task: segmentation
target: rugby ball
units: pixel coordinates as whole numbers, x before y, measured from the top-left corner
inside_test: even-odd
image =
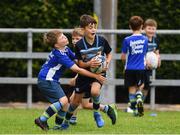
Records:
[[[105,67],[106,65],[105,57],[101,55],[97,55],[97,57],[96,55],[94,59],[99,61],[101,64],[97,67],[90,68],[90,71],[94,73],[101,73]]]
[[[158,59],[157,55],[153,52],[148,52],[146,55],[146,61],[148,61],[151,65],[153,69],[156,69],[158,66]]]

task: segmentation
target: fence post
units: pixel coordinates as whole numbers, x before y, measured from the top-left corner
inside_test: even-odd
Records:
[[[32,106],[32,84],[28,84],[27,87],[27,108],[31,108]],[[32,36],[32,31],[33,30],[29,29],[27,37],[28,38],[27,41],[28,39],[27,47],[27,51],[28,53],[32,53],[33,44],[32,41],[33,36],[32,38],[33,34]],[[27,68],[27,76],[28,78],[32,78],[32,59],[28,59]]]
[[[100,19],[102,29],[106,28],[109,29],[116,29],[117,25],[117,0],[102,0],[104,1],[100,1],[101,8],[100,15],[101,21]],[[102,89],[102,95],[101,93],[102,99],[102,103],[107,104],[116,102],[115,101],[115,85],[104,85]],[[116,37],[115,35],[111,33],[111,35],[106,35],[107,41],[108,39],[110,46],[111,44],[112,50],[112,54],[116,52]],[[108,71],[108,76],[109,76],[113,79],[115,79],[115,69],[116,61],[113,59],[112,59],[109,70],[111,71],[109,73]]]
[[[151,87],[150,96],[150,108],[151,110],[155,110],[155,86],[153,86]],[[156,70],[152,70],[152,80],[154,81],[156,78]]]

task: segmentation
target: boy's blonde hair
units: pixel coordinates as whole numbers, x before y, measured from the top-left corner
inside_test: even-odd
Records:
[[[78,36],[83,37],[84,36],[84,32],[82,28],[74,28],[73,33],[72,31],[72,36]]]
[[[44,34],[43,39],[44,44],[50,45],[51,47],[55,47],[53,46],[57,43],[58,37],[62,35],[62,32],[58,30],[52,30]]]
[[[153,19],[147,19],[144,24],[144,28],[148,26],[153,26],[157,28],[157,22]]]

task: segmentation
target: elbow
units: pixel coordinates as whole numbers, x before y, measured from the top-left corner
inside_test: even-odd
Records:
[[[79,74],[81,72],[81,68],[77,67],[79,68],[76,68],[75,72]]]
[[[71,68],[72,71],[78,73],[81,71],[81,67],[80,69],[75,63]]]
[[[124,61],[127,59],[125,57],[121,57],[121,60]]]

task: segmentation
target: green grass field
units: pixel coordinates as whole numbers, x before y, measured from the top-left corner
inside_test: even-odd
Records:
[[[107,114],[102,113],[105,121],[105,126],[102,128],[97,128],[93,119],[92,111],[84,110],[80,110],[78,114],[78,122],[76,126],[70,126],[69,130],[63,131],[56,131],[50,130],[47,132],[43,131],[38,127],[34,124],[34,119],[40,115],[43,111],[44,110],[32,109],[0,109],[0,134],[25,134],[29,133],[34,134],[48,134],[46,133],[53,134],[132,134],[130,133],[137,134],[148,134],[180,134],[180,112],[156,112],[158,116],[150,116],[151,111],[145,112],[145,116],[143,117],[134,117],[130,114],[124,112],[120,110],[118,110],[118,120],[116,125],[111,125],[111,121],[109,119],[106,115]],[[54,123],[54,117],[52,117],[48,122],[50,127],[53,127]]]

